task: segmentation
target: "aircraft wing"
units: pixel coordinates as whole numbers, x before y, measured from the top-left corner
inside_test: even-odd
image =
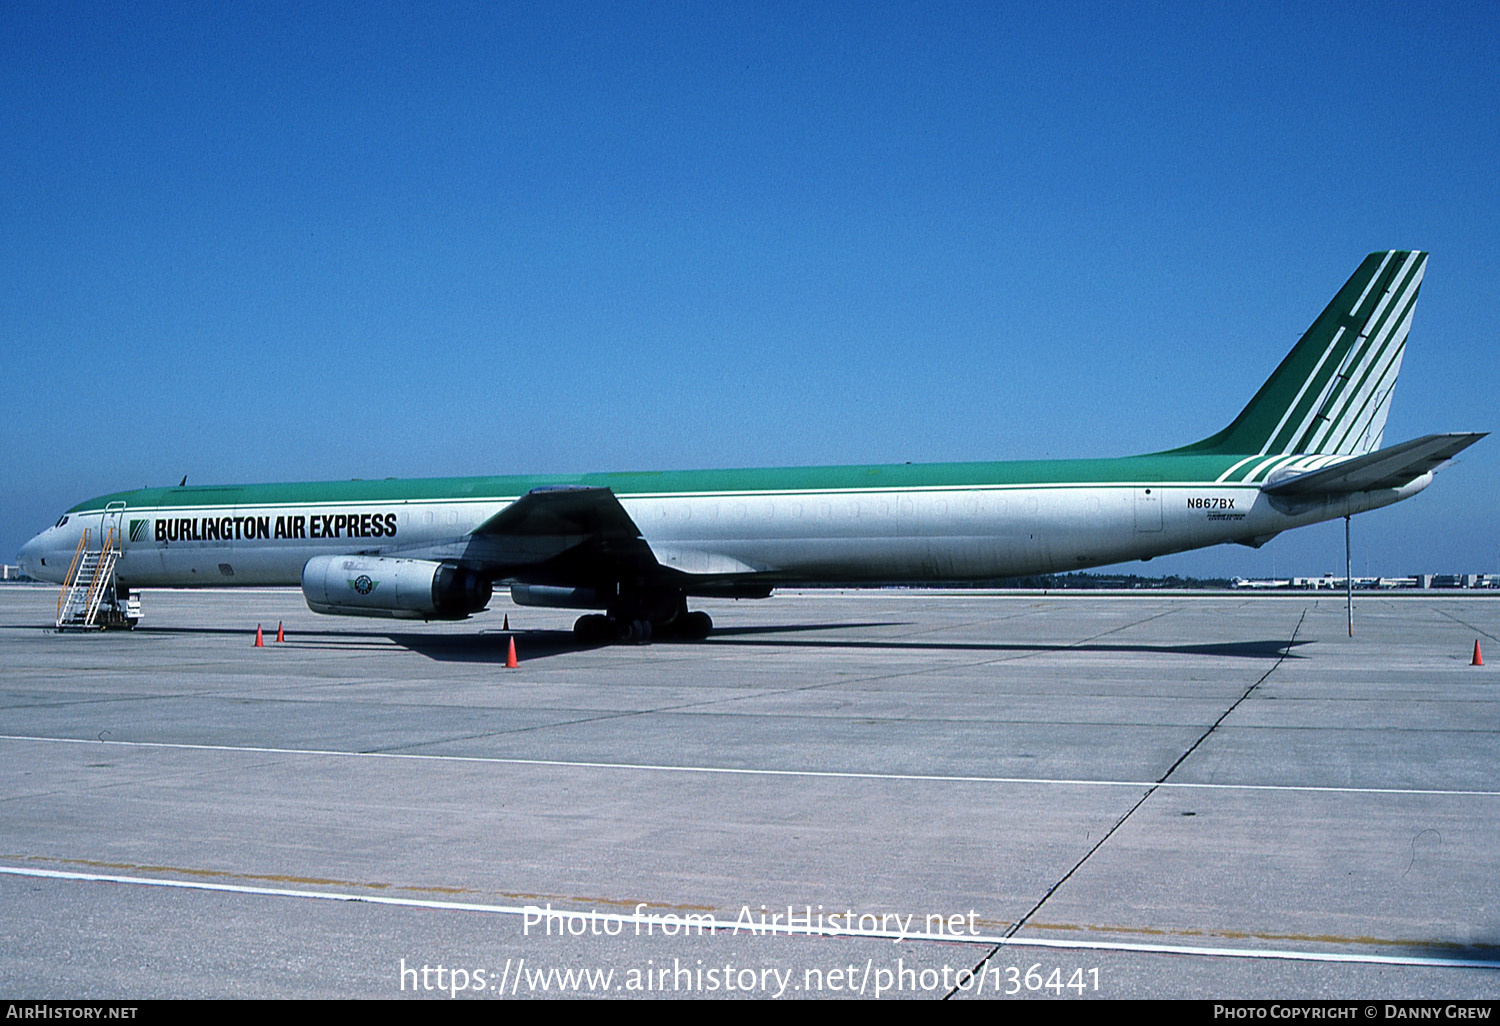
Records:
[[[556,486],[533,489],[473,530],[475,536],[583,537],[606,536],[621,540],[642,538],[640,531],[609,488],[580,486]]]
[[[1340,494],[1370,490],[1401,487],[1431,471],[1486,435],[1486,433],[1450,433],[1425,436],[1385,448],[1320,469],[1273,480],[1261,487],[1266,494],[1295,496],[1318,494]]]
[[[661,569],[639,529],[610,489],[602,487],[560,486],[532,490],[474,529],[469,538],[463,559],[506,573],[524,569],[568,581],[652,575]]]
[[[533,584],[609,588],[629,581],[636,587],[684,588],[690,594],[735,597],[764,597],[772,590],[769,584],[746,584],[741,578],[754,568],[693,552],[686,555],[672,548],[657,554],[612,491],[607,487],[558,486],[534,489],[474,529],[457,559],[501,577]]]

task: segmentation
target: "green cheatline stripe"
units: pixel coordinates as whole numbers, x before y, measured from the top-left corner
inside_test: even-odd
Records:
[[[1011,486],[1114,485],[1192,483],[1208,487],[1244,454],[1178,456],[1155,454],[1112,459],[786,468],[551,475],[259,484],[213,487],[152,488],[104,495],[75,505],[69,513],[100,510],[109,502],[124,502],[128,508],[167,508],[351,502],[383,502],[513,498],[539,487],[566,485],[608,487],[620,496],[672,494],[807,491],[857,491],[914,488],[958,488]]]
[[[1302,454],[1268,454],[1267,458],[1251,466],[1241,480],[1245,483],[1250,483],[1264,481],[1269,475],[1283,466],[1300,458]]]
[[[1273,454],[1290,452],[1289,447],[1264,444],[1274,430],[1278,436],[1295,434],[1315,404],[1342,401],[1343,413],[1381,362],[1390,339],[1385,340],[1350,393],[1348,382],[1327,397],[1321,394],[1361,335],[1352,308],[1363,292],[1373,314],[1381,302],[1368,294],[1401,276],[1403,289],[1426,262],[1426,254],[1414,250],[1370,253],[1230,427],[1197,443],[1163,452],[1113,459],[882,465],[509,476],[156,488],[114,493],[76,504],[68,513],[95,511],[114,501],[130,507],[173,508],[334,503],[509,499],[540,487],[563,485],[608,487],[619,496],[892,490],[897,489],[1189,483],[1207,487],[1240,484],[1276,469]],[[1382,310],[1381,325],[1415,301],[1415,290],[1409,298],[1397,294]],[[1384,371],[1343,435],[1359,423],[1370,402],[1381,402]],[[1297,409],[1283,421],[1288,405],[1298,396]],[[1228,480],[1232,467],[1241,481]],[[1350,366],[1360,367],[1364,351]],[[1315,367],[1318,381],[1308,383]]]
[[[1224,482],[1228,482],[1231,475],[1243,469],[1252,462],[1261,458],[1255,455],[1250,457],[1245,457],[1228,467],[1221,476],[1220,480]]]
[[[1425,257],[1412,259],[1402,258],[1406,266],[1398,265],[1390,269],[1392,274],[1401,276],[1386,287],[1390,290],[1389,301],[1372,304],[1372,317],[1378,309],[1379,316],[1363,323],[1354,338],[1358,348],[1338,361],[1334,373],[1346,370],[1353,376],[1379,338],[1382,345],[1395,335],[1405,313],[1415,301],[1421,285],[1412,286],[1413,281],[1425,263]],[[1287,443],[1290,451],[1311,451],[1325,447],[1320,443],[1314,444],[1315,437],[1326,423],[1337,429],[1342,411],[1357,391],[1347,378],[1341,383],[1337,382],[1323,401],[1321,409],[1296,441]],[[1336,405],[1341,407],[1338,413],[1331,412]]]
[[[1249,467],[1241,477],[1237,479],[1240,483],[1259,483],[1268,480],[1271,475],[1284,468],[1300,462],[1329,454],[1306,453],[1295,453],[1291,454],[1269,454],[1261,461]],[[1320,469],[1333,461],[1328,460],[1306,469]]]

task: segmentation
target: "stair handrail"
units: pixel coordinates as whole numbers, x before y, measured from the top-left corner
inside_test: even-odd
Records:
[[[65,601],[76,586],[76,576],[79,565],[86,548],[89,536],[89,529],[85,528],[82,532],[80,539],[59,595],[57,606],[57,621],[60,627],[63,616]]]
[[[92,626],[102,597],[102,586],[111,574],[113,563],[113,552],[116,529],[110,528],[106,530],[99,557],[85,600],[85,608],[84,626]]]

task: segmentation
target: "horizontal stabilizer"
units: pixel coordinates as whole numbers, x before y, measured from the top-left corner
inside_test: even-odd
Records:
[[[1486,435],[1486,433],[1452,433],[1428,435],[1346,460],[1325,468],[1271,480],[1261,488],[1263,492],[1273,495],[1339,494],[1402,487],[1434,469]]]

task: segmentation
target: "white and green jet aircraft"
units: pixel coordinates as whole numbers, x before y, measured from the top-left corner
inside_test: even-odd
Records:
[[[1382,436],[1426,262],[1422,251],[1371,253],[1230,426],[1192,445],[1147,455],[1104,459],[857,466],[152,488],[106,495],[80,503],[21,549],[20,567],[34,578],[62,582],[86,527],[97,540],[113,529],[120,543],[119,588],[300,584],[311,609],[325,614],[459,620],[486,608],[495,585],[509,586],[517,603],[602,611],[580,618],[575,629],[590,640],[705,636],[713,625],[705,613],[687,611],[689,597],[766,597],[775,586],[870,582],[951,582],[1070,571],[1231,542],[1258,546],[1285,530],[1389,505],[1425,489],[1434,469],[1483,436],[1482,432],[1429,435],[1382,449]]]

